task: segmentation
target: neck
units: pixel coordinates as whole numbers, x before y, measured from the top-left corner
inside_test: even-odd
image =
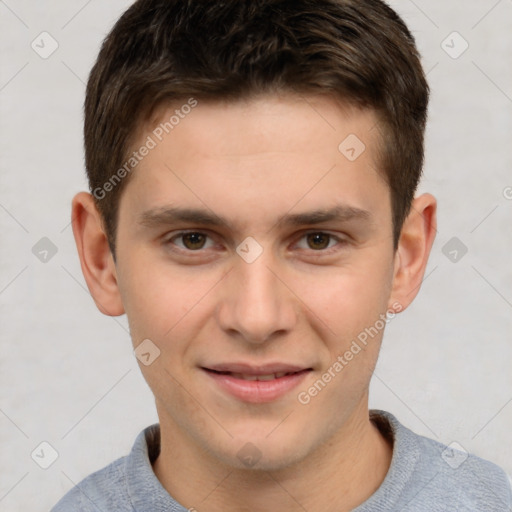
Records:
[[[163,487],[182,505],[206,512],[265,512],[272,509],[287,512],[303,509],[309,512],[337,512],[350,511],[368,499],[378,488],[384,480],[390,465],[392,454],[392,445],[369,419],[367,401],[354,413],[342,428],[313,453],[291,467],[276,471],[241,470],[221,463],[196,447],[189,439],[183,438],[183,434],[176,425],[161,416],[161,450],[153,468]]]

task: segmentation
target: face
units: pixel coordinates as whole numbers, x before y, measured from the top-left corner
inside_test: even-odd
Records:
[[[161,425],[176,438],[230,466],[241,467],[244,450],[254,450],[260,468],[277,469],[301,460],[367,412],[367,391],[380,346],[384,314],[393,307],[392,289],[394,264],[390,194],[387,185],[377,170],[375,115],[346,107],[326,97],[293,98],[265,97],[237,103],[199,103],[166,134],[157,128],[174,113],[175,105],[141,135],[137,148],[151,137],[156,144],[137,165],[120,199],[115,272],[135,347],[148,339],[152,363],[140,367],[156,398]]]

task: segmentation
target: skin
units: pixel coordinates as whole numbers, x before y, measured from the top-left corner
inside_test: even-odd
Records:
[[[353,340],[366,328],[374,326],[382,313],[407,309],[420,288],[436,229],[436,200],[429,194],[418,195],[404,224],[397,252],[393,251],[390,191],[378,170],[376,118],[373,112],[356,110],[325,96],[264,96],[237,103],[200,103],[136,167],[121,197],[115,263],[91,195],[81,192],[73,200],[73,228],[84,275],[97,307],[107,315],[127,314],[134,346],[149,338],[161,352],[149,366],[138,364],[154,394],[161,427],[161,452],[153,467],[156,475],[167,491],[183,505],[201,511],[348,511],[368,499],[383,482],[391,461],[392,447],[368,418],[368,388],[382,342],[383,329],[306,405],[297,400],[298,393],[309,389],[350,347]],[[270,403],[249,403],[227,395],[200,367],[241,360],[253,364],[284,362],[311,369],[297,388]],[[326,221],[318,225],[277,223],[279,216],[330,208],[341,204],[368,211],[367,217]],[[226,219],[230,226],[212,226],[189,222],[157,223],[154,214],[167,207],[199,208]],[[367,149],[352,163],[337,148],[350,133],[365,143]],[[256,260],[248,264],[235,250],[250,235],[264,250]],[[236,455],[250,441],[262,458],[250,468]],[[185,229],[207,234],[202,249],[177,234]],[[139,148],[154,125],[141,128]],[[168,119],[176,105],[160,111],[162,119]],[[326,233],[318,238],[308,238],[307,233]]]

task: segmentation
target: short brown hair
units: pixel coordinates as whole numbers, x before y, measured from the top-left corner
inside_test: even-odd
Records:
[[[408,214],[422,172],[424,153],[424,137],[429,91],[413,36],[399,16],[382,0],[138,0],[122,15],[106,38],[89,78],[86,91],[84,132],[86,168],[90,187],[103,220],[112,253],[115,258],[115,240],[119,199],[128,177],[108,189],[102,188],[126,159],[136,132],[159,106],[168,102],[188,99],[234,101],[264,93],[328,94],[364,109],[373,109],[379,120],[382,141],[379,153],[379,168],[390,188],[392,209],[394,246],[396,250],[403,222]]]

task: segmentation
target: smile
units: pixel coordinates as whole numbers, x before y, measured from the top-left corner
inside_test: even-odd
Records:
[[[268,381],[273,380],[284,377],[288,375],[292,375],[294,372],[287,373],[283,372],[277,373],[272,373],[264,375],[251,375],[239,373],[219,372],[219,373],[232,376],[233,378],[251,381],[256,381],[254,380],[263,381]]]
[[[269,372],[263,373],[264,370],[251,369],[251,371],[237,372],[233,371],[221,370],[221,371],[208,368],[201,368],[214,384],[216,388],[223,393],[242,401],[252,403],[262,403],[274,401],[283,397],[302,382],[305,377],[311,370],[311,368],[288,371]]]

